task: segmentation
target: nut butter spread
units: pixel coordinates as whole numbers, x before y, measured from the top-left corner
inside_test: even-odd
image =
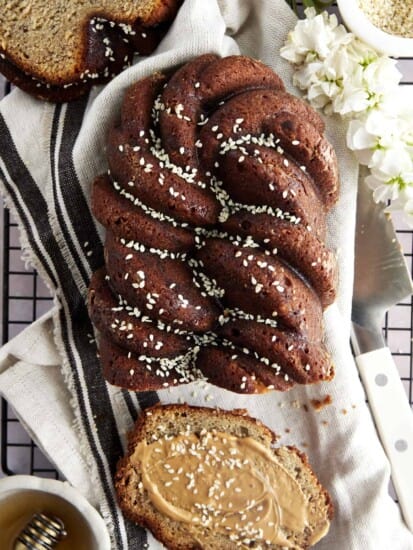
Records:
[[[173,520],[187,524],[187,529],[195,535],[203,528],[210,528],[221,533],[242,546],[250,541],[259,539],[266,543],[292,547],[293,543],[286,538],[284,531],[303,532],[309,524],[321,526],[312,536],[311,543],[317,542],[328,530],[328,523],[316,510],[312,510],[307,498],[294,478],[279,464],[271,451],[251,437],[235,437],[222,432],[204,432],[200,434],[186,433],[173,437],[165,437],[149,444],[144,441],[140,442],[135,451],[136,456],[141,463],[142,483],[156,509]]]

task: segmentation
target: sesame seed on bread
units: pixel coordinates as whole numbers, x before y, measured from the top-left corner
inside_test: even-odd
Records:
[[[79,2],[56,0],[27,0],[16,2],[0,1],[0,70],[12,83],[38,98],[59,102],[73,100],[90,90],[92,85],[106,82],[131,64],[135,53],[146,55],[154,50],[175,15],[182,0],[145,0],[109,1],[83,0]]]
[[[147,445],[181,436],[195,436],[195,443],[192,447],[192,456],[202,452],[202,435],[218,433],[241,440],[245,438],[252,439],[268,451],[274,462],[255,460],[253,466],[260,476],[266,477],[266,469],[281,467],[282,472],[293,479],[292,484],[302,494],[313,520],[300,531],[295,532],[285,527],[281,519],[278,533],[288,541],[289,547],[298,550],[308,548],[326,534],[333,515],[333,505],[328,492],[322,487],[310,466],[306,455],[294,447],[275,447],[277,436],[259,421],[248,416],[244,410],[229,411],[184,405],[158,405],[143,412],[129,436],[127,455],[119,461],[115,478],[115,483],[119,505],[127,518],[147,528],[170,550],[188,550],[199,548],[206,550],[246,548],[266,548],[270,550],[281,550],[284,546],[255,538],[247,538],[245,534],[247,527],[241,518],[235,529],[224,532],[218,528],[218,519],[210,519],[207,513],[202,524],[190,524],[170,517],[167,510],[162,513],[143,477],[145,468],[142,455],[136,452],[139,444],[144,441]],[[191,472],[185,472],[185,454],[180,460],[179,471],[173,471],[168,463],[173,460],[174,450],[159,464],[171,472],[171,479],[179,483],[179,477],[188,474],[189,478],[195,473],[192,491],[198,491],[197,482],[201,482],[194,469],[198,462],[192,462]],[[219,511],[228,495],[232,495],[229,483],[225,483],[220,494],[204,508],[215,518],[221,517],[214,509]],[[243,471],[243,456],[239,456],[239,461],[234,457],[234,475],[239,477]],[[182,505],[178,497],[173,501],[176,508]],[[202,490],[199,486],[200,501],[203,501]],[[277,532],[274,526],[274,540],[277,541]],[[250,499],[261,497],[257,494],[252,494]],[[197,468],[203,469],[205,465],[200,462]],[[218,465],[214,471],[223,472]],[[166,500],[170,494],[165,490]],[[280,517],[284,514],[281,508]]]

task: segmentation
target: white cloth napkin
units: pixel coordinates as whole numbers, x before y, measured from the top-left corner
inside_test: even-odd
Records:
[[[154,71],[177,65],[201,53],[214,52],[224,55],[240,53],[257,57],[275,69],[291,91],[291,68],[279,55],[279,49],[296,19],[283,0],[186,0],[171,29],[154,54],[118,76],[108,85],[91,93],[89,100],[56,107],[36,101],[17,89],[0,103],[0,182],[7,201],[19,221],[25,254],[45,279],[56,299],[53,311],[27,329],[0,350],[0,390],[37,442],[68,480],[100,508],[111,529],[113,548],[142,548],[144,539],[153,548],[161,547],[152,537],[134,529],[115,508],[111,480],[115,463],[137,411],[145,404],[145,397],[110,387],[102,381],[90,335],[91,328],[86,316],[84,304],[88,277],[102,263],[101,229],[94,225],[87,210],[90,186],[94,177],[105,169],[104,144],[108,124],[118,114],[123,92],[130,84]],[[329,117],[326,121],[328,137],[334,145],[339,159],[341,178],[340,200],[329,220],[329,245],[337,251],[340,270],[340,292],[338,300],[325,314],[327,345],[333,356],[337,372],[333,382],[310,387],[298,387],[285,394],[271,393],[264,396],[241,396],[201,383],[158,392],[161,401],[247,409],[281,436],[280,444],[295,444],[306,452],[321,481],[331,494],[335,507],[335,515],[329,534],[317,547],[326,550],[408,550],[413,548],[413,538],[403,523],[399,510],[388,495],[389,468],[365,402],[365,397],[348,345],[352,286],[356,191],[358,172],[356,163],[345,145],[345,128],[339,119]],[[317,413],[309,400],[322,398],[329,394],[333,403]]]

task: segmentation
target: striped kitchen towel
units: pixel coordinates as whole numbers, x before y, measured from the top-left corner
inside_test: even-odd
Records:
[[[335,119],[327,120],[328,136],[336,148],[342,176],[340,202],[329,223],[329,244],[340,251],[339,261],[341,281],[339,300],[326,312],[327,344],[334,358],[337,376],[327,388],[296,388],[287,395],[240,396],[205,385],[194,389],[193,385],[159,392],[133,393],[109,385],[103,380],[86,305],[87,288],[91,274],[103,264],[102,229],[92,217],[89,206],[91,184],[96,176],[106,170],[105,141],[108,126],[118,115],[123,94],[129,85],[157,70],[174,67],[201,53],[211,52],[226,55],[241,53],[259,58],[274,68],[289,85],[292,70],[277,54],[296,18],[282,0],[186,0],[169,32],[153,55],[122,73],[105,87],[93,90],[89,96],[69,104],[53,105],[36,100],[17,89],[0,102],[0,185],[6,201],[19,223],[24,257],[36,268],[51,290],[56,304],[50,313],[0,350],[0,391],[9,401],[42,448],[70,482],[85,494],[101,511],[110,529],[113,548],[127,550],[160,547],[150,534],[123,518],[116,504],[112,480],[117,461],[123,452],[127,433],[140,410],[161,400],[166,403],[184,400],[192,404],[204,404],[207,398],[212,405],[227,408],[246,408],[277,432],[284,431],[282,444],[306,442],[310,460],[338,507],[330,533],[319,545],[320,549],[407,549],[413,547],[412,540],[402,522],[399,511],[388,495],[389,468],[364,401],[364,395],[348,346],[352,283],[354,220],[356,199],[357,165],[345,145],[345,127]],[[323,425],[314,414],[290,406],[292,402],[307,402],[313,397],[320,397],[320,391],[330,393],[335,404],[321,413]],[[352,410],[351,414],[338,416],[341,409]]]

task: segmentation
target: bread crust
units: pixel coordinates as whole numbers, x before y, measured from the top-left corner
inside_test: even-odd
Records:
[[[320,297],[321,304],[324,308],[333,303],[336,297],[336,291],[338,283],[338,271],[334,254],[314,232],[309,232],[301,225],[297,225],[292,229],[290,223],[284,220],[272,217],[266,214],[253,214],[241,211],[229,217],[227,221],[223,223],[223,228],[231,234],[246,237],[253,231],[256,242],[263,245],[266,239],[271,248],[276,248],[283,259],[299,272],[303,273],[305,277]]]
[[[143,316],[138,317],[131,307],[128,309],[124,308],[119,311],[119,302],[105,283],[106,272],[103,267],[92,276],[88,298],[88,307],[90,316],[97,329],[107,337],[112,339],[118,346],[123,347],[128,344],[130,350],[138,355],[148,353],[154,357],[172,357],[186,352],[188,345],[188,341],[184,336],[159,330],[155,324]],[[120,326],[123,330],[116,330]]]
[[[91,208],[94,215],[101,224],[110,232],[118,237],[122,237],[128,241],[133,240],[138,240],[145,246],[168,250],[172,252],[183,252],[194,247],[194,236],[191,231],[178,227],[169,226],[169,232],[165,231],[164,224],[158,220],[153,219],[130,201],[115,191],[108,175],[105,174],[97,177],[92,186],[91,201]]]
[[[29,59],[19,58],[7,49],[7,43],[2,47],[0,42],[0,72],[11,82],[31,95],[43,100],[54,102],[65,102],[75,100],[88,92],[92,86],[107,82],[132,63],[134,54],[149,55],[156,47],[168,29],[180,5],[183,0],[152,0],[152,10],[147,9],[138,16],[134,15],[132,3],[130,17],[114,17],[110,10],[92,8],[81,21],[78,31],[81,36],[79,45],[70,60],[70,68],[68,63],[62,64],[62,71],[42,71]],[[111,46],[111,56],[107,55],[106,46],[109,42]],[[95,20],[99,21],[99,32],[96,32]]]
[[[196,541],[180,524],[163,516],[154,508],[149,499],[145,500],[145,492],[141,500],[136,494],[132,497],[128,489],[132,472],[139,480],[139,464],[130,461],[136,446],[141,440],[153,441],[152,435],[165,433],[155,428],[167,425],[175,427],[166,433],[171,436],[179,432],[180,426],[190,426],[195,433],[204,427],[209,431],[211,427],[241,437],[252,437],[268,448],[271,448],[278,461],[288,470],[287,458],[292,461],[291,469],[296,468],[300,469],[299,481],[304,493],[311,497],[324,512],[324,518],[331,522],[334,515],[334,507],[330,495],[318,480],[305,454],[294,446],[273,448],[279,437],[259,420],[249,416],[244,409],[230,411],[216,408],[196,407],[185,405],[158,405],[144,410],[128,437],[128,449],[126,455],[119,460],[115,476],[115,486],[120,507],[127,518],[147,528],[170,550],[192,550],[196,548],[214,548],[223,547],[230,549],[237,548],[228,538],[224,547],[218,545],[223,540],[210,535],[205,546]],[[299,542],[294,546],[295,550],[308,549],[311,533],[310,531],[302,536]],[[280,546],[273,545],[266,547],[272,550],[281,550]],[[306,487],[309,483],[311,490]],[[137,499],[133,505],[133,498]]]
[[[181,375],[173,368],[169,370],[167,375],[162,378],[154,371],[148,369],[151,365],[144,359],[139,359],[140,356],[127,352],[108,338],[103,336],[99,344],[99,353],[105,379],[110,383],[117,386],[124,387],[137,391],[154,391],[177,385]]]

